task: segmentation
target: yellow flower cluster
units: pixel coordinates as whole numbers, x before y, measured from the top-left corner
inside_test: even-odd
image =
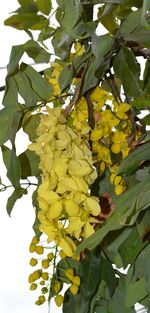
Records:
[[[82,135],[73,130],[67,123],[63,115],[63,110],[60,108],[55,108],[51,109],[47,107],[45,114],[43,114],[40,124],[37,130],[37,138],[36,143],[30,144],[29,149],[35,151],[40,157],[40,166],[42,173],[42,182],[38,190],[38,198],[40,210],[38,217],[40,221],[40,230],[46,234],[48,238],[48,242],[54,241],[58,247],[60,247],[67,256],[72,257],[74,254],[76,247],[76,242],[81,238],[85,238],[94,233],[94,225],[99,221],[94,217],[100,214],[100,208],[98,199],[89,195],[89,187],[91,183],[93,183],[97,176],[95,168],[93,166],[92,154],[90,150],[88,140],[82,137]]]
[[[28,278],[28,282],[30,283],[30,290],[33,291],[37,289],[37,287],[41,287],[41,294],[38,298],[38,300],[34,304],[41,305],[47,300],[45,296],[48,292],[50,287],[50,280],[49,282],[50,273],[44,270],[51,268],[50,267],[50,265],[53,260],[55,257],[53,252],[49,252],[46,256],[46,258],[36,259],[38,258],[32,257],[30,260],[30,264],[33,268],[34,267],[38,266],[38,269],[37,269],[30,274]],[[40,246],[39,240],[35,235],[32,239],[29,249],[30,252],[38,254],[40,257],[43,253],[44,255],[44,248],[41,244]],[[40,262],[40,266],[39,268],[39,264]]]
[[[61,90],[58,82],[59,76],[63,68],[61,65],[61,64],[54,62],[56,63],[52,63],[51,66],[51,68],[52,72],[50,77],[51,78],[47,77],[50,84],[52,85],[53,89],[52,93],[52,97],[57,96],[59,96],[61,92]]]
[[[127,138],[131,135],[132,131],[132,126],[127,114],[130,109],[130,105],[127,103],[117,103],[112,95],[98,86],[97,86],[91,95],[91,98],[93,106],[94,126],[91,130],[88,125],[88,112],[86,99],[83,97],[81,98],[74,109],[71,114],[72,125],[83,135],[90,133],[90,139],[92,142],[92,147],[93,157],[95,161],[100,163],[99,170],[99,174],[102,175],[107,167],[110,169],[110,175],[111,173],[111,169],[114,165],[113,158],[113,154],[118,156],[119,162],[129,154],[130,148]],[[123,181],[121,177],[121,182],[117,185],[115,185],[115,192],[118,196],[126,189]],[[111,182],[114,183],[114,182],[111,178]]]

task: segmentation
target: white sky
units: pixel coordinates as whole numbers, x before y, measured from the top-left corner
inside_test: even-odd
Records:
[[[1,205],[0,212],[0,287],[0,313],[48,313],[48,308],[46,304],[40,307],[35,305],[34,302],[36,301],[40,291],[29,291],[28,276],[31,272],[33,268],[29,267],[29,262],[31,255],[29,252],[29,244],[33,236],[32,225],[34,221],[34,211],[32,207],[31,199],[32,189],[29,195],[24,197],[18,201],[12,213],[11,219],[7,214],[5,208],[7,199],[10,195],[10,190],[0,193],[0,201]],[[4,1],[0,1],[0,38],[1,42],[0,55],[0,68],[7,65],[12,45],[22,44],[30,38],[25,33],[3,25],[3,21],[8,17],[9,13],[15,10],[19,6],[16,0],[6,0]],[[20,137],[18,139],[20,150],[24,150],[27,143],[28,142]],[[4,85],[4,78],[6,74],[6,70],[0,70],[0,86]],[[5,181],[7,183],[5,176],[5,171],[2,165],[2,161],[0,158],[0,175]],[[61,309],[59,309],[53,304],[51,308],[51,313],[61,312]],[[0,95],[0,104],[2,99],[2,92]]]

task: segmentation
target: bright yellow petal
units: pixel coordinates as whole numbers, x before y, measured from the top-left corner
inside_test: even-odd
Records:
[[[87,197],[85,203],[85,208],[87,208],[90,213],[95,216],[99,215],[100,211],[100,206],[97,199],[91,196],[92,197]]]

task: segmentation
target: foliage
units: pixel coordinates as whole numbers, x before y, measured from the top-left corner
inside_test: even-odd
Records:
[[[150,283],[149,268],[150,248],[149,244],[150,234],[150,184],[149,180],[150,170],[150,137],[148,129],[150,122],[149,113],[144,117],[139,114],[149,111],[150,101],[150,5],[148,0],[106,0],[102,1],[96,0],[18,0],[19,7],[4,23],[19,30],[25,31],[30,37],[26,43],[12,47],[7,73],[3,107],[0,113],[0,142],[3,158],[7,171],[7,176],[11,185],[5,186],[1,181],[1,191],[5,191],[9,186],[14,188],[8,200],[6,209],[10,215],[17,200],[26,194],[30,185],[35,185],[36,189],[33,194],[33,204],[35,211],[35,222],[33,226],[35,233],[29,248],[33,256],[30,261],[30,266],[37,266],[35,271],[29,275],[30,290],[41,287],[41,294],[35,304],[40,305],[54,297],[56,304],[62,306],[63,313],[101,313],[128,313],[135,312],[134,305],[139,302],[149,309]],[[27,134],[31,143],[21,155],[16,154],[16,135],[21,128]],[[40,73],[31,66],[21,61],[25,53],[36,63],[43,63],[43,69]],[[97,27],[101,24],[106,28],[106,34],[97,34]],[[125,275],[120,272],[120,267],[130,267]],[[36,259],[38,254],[44,256],[40,265]],[[143,73],[138,57],[142,58],[144,69]],[[64,294],[64,284],[70,285]],[[93,13],[97,9],[96,18],[93,18]],[[50,253],[46,254],[47,249],[52,249]],[[37,182],[31,182],[34,176]],[[7,146],[10,141],[11,149]]]

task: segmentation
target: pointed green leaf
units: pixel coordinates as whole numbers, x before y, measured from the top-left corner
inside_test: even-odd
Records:
[[[49,15],[50,11],[51,11],[52,5],[51,0],[36,0],[36,4],[39,10],[43,13],[47,15]]]
[[[15,79],[17,85],[18,93],[21,95],[25,102],[25,105],[27,108],[34,107],[37,103],[39,99],[38,95],[34,92],[31,86],[30,80],[26,74],[22,72],[18,72],[18,73],[14,75],[14,79]]]
[[[18,156],[20,164],[21,170],[21,179],[25,179],[30,176],[34,176],[36,177],[40,175],[39,163],[40,161],[38,156],[33,152],[29,150],[27,150]]]
[[[99,249],[96,249],[88,253],[84,260],[81,262],[80,267],[80,275],[82,283],[80,291],[81,295],[81,298],[85,300],[84,301],[90,300],[91,298],[94,294],[96,290],[101,279],[102,262],[100,253]],[[93,286],[92,288],[90,287]]]
[[[141,300],[147,296],[146,285],[144,277],[143,277],[136,281],[135,283],[131,282],[126,286],[126,301],[125,303],[127,308],[129,308],[131,307]]]
[[[21,172],[19,160],[17,156],[16,157],[16,153],[14,147],[13,147],[11,151],[10,160],[9,165],[7,171],[7,176],[11,183],[12,183],[13,187],[17,189],[20,188],[20,184]]]
[[[35,14],[36,13],[20,13],[18,14],[12,15],[12,16],[5,20],[4,24],[7,26],[10,26],[20,30],[28,29],[35,30],[40,30],[48,24],[48,22],[46,18],[44,16]]]
[[[2,102],[5,107],[7,107],[7,109],[14,110],[14,111],[19,109],[18,96],[18,90],[16,82],[13,76],[8,76],[6,79],[6,86],[4,95],[3,100]]]
[[[61,92],[64,92],[66,88],[70,86],[71,84],[71,83],[73,76],[73,66],[69,65],[66,66],[65,65],[61,73],[60,74],[59,79],[59,83],[61,88]]]
[[[21,71],[26,74],[30,81],[32,87],[35,92],[40,98],[42,100],[48,101],[52,95],[52,88],[50,84],[35,70],[30,66],[24,63],[23,62],[20,68]]]
[[[31,58],[37,63],[48,63],[50,58],[50,54],[35,41],[34,40],[30,40],[26,42],[23,46],[24,50],[28,55]]]
[[[69,0],[71,1],[65,0],[58,1],[58,2],[63,11],[64,12],[63,17],[61,21],[61,24],[66,32],[70,32],[72,29],[78,22],[81,17],[82,10],[82,6],[81,1],[77,0]]]
[[[9,216],[10,216],[15,204],[17,200],[21,198],[23,195],[27,193],[27,190],[23,188],[19,188],[21,189],[15,189],[11,195],[8,199],[6,209]]]
[[[121,162],[121,166],[120,164],[118,175],[120,173],[126,174],[130,174],[134,172],[142,163],[142,162],[146,161],[150,159],[150,144],[148,141],[147,143],[140,145],[132,152],[130,152],[128,156]]]
[[[139,73],[140,69],[135,57],[131,50],[126,47],[122,47],[119,52],[115,57],[113,62],[114,70],[117,76],[118,76],[122,83],[126,94],[129,96],[137,97],[143,94],[139,84]]]
[[[92,50],[97,59],[98,57],[99,59],[100,64],[104,58],[107,54],[111,51],[114,40],[112,36],[111,38],[108,34],[104,35],[98,36],[95,34],[93,34],[92,39]]]
[[[14,115],[15,117],[16,112],[13,108],[7,107],[9,108],[5,108],[0,111],[0,130],[1,128],[0,135],[0,145],[4,144],[10,137],[10,130],[12,129],[14,120]]]
[[[26,113],[26,114],[22,122],[22,125],[24,132],[28,134],[30,142],[34,142],[37,136],[36,134],[36,130],[39,124],[41,115],[40,113],[36,114]]]

